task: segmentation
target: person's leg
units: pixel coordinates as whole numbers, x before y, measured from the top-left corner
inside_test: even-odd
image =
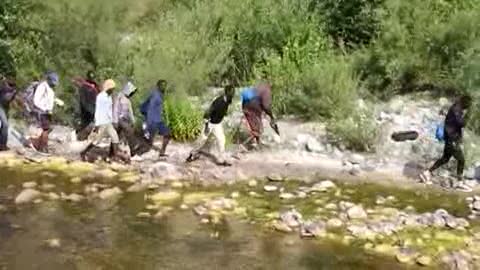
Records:
[[[427,183],[431,183],[431,176],[433,172],[445,164],[448,163],[451,158],[453,154],[453,151],[451,142],[445,142],[444,150],[441,158],[436,161],[433,165],[432,167],[425,171],[420,175],[420,179],[424,182]]]
[[[5,111],[0,105],[0,151],[8,150],[7,146],[8,138],[8,127],[9,129],[8,119]]]
[[[35,147],[38,151],[48,153],[48,140],[50,129],[50,115],[46,114],[41,114],[39,117],[40,125],[42,132],[40,136],[37,141],[37,145],[35,145]]]
[[[166,155],[166,149],[171,138],[171,132],[169,128],[162,122],[158,124],[158,128],[159,134],[163,137],[162,146],[159,153],[160,157],[165,157]]]
[[[88,141],[87,147],[80,153],[81,157],[83,161],[86,161],[86,156],[89,151],[103,139],[106,135],[106,130],[104,126],[103,126],[98,127],[96,131],[95,128],[94,128],[88,137],[87,141]]]
[[[463,174],[465,163],[465,159],[462,147],[460,143],[458,142],[454,142],[453,145],[453,156],[457,161],[457,179],[458,181],[462,181],[463,179]]]
[[[219,152],[219,165],[227,166],[231,166],[231,164],[227,162],[225,155],[225,144],[226,142],[224,130],[222,125],[221,123],[216,125],[212,128],[212,132],[216,140],[218,152]]]
[[[211,132],[211,128],[208,132],[201,132],[201,134],[199,138],[196,143],[197,146],[190,152],[189,157],[185,160],[188,162],[192,162],[200,158],[200,152],[207,147],[208,143],[208,139]]]

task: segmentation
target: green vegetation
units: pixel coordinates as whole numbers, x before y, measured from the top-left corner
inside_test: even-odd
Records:
[[[240,85],[252,84],[260,75],[265,75],[274,85],[274,104],[277,114],[293,114],[310,119],[320,118],[336,124],[329,129],[349,147],[366,150],[375,133],[371,118],[360,117],[354,103],[357,98],[372,99],[387,99],[396,94],[427,90],[439,94],[477,93],[480,82],[480,33],[479,0],[250,0],[242,1],[220,0],[140,0],[72,1],[50,0],[6,0],[0,9],[0,72],[16,74],[19,81],[25,83],[48,69],[55,69],[62,75],[63,83],[60,95],[68,100],[72,92],[69,78],[74,75],[82,75],[89,69],[95,69],[100,78],[113,77],[122,82],[132,77],[142,90],[149,89],[158,78],[166,78],[179,95],[202,95],[208,85],[219,85],[228,80]],[[480,132],[480,112],[475,111],[472,116],[474,129]],[[368,127],[369,133],[349,134],[355,130],[363,130]],[[188,139],[194,136],[184,134],[185,128],[178,137]],[[65,114],[72,115],[73,108],[66,108]],[[184,110],[188,105],[181,105],[178,110]]]

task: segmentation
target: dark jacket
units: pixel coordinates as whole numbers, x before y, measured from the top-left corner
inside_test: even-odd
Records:
[[[445,121],[445,141],[454,141],[456,142],[461,140],[463,136],[463,129],[465,126],[465,117],[462,106],[458,103],[454,103],[450,108],[447,114]]]
[[[163,122],[163,94],[155,88],[152,91],[152,92],[145,102],[141,105],[140,110],[144,117],[145,117],[147,125],[150,126]]]
[[[0,82],[0,106],[6,111],[8,111],[10,103],[12,102],[15,97],[17,93],[16,89],[15,84],[9,82],[5,80]]]

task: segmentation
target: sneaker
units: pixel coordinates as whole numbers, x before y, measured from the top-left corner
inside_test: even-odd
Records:
[[[422,183],[427,184],[432,184],[431,179],[432,176],[430,171],[428,170],[425,171],[420,174],[420,179]]]
[[[467,185],[463,182],[459,182],[455,189],[459,191],[466,192],[471,192],[474,190],[469,186]]]

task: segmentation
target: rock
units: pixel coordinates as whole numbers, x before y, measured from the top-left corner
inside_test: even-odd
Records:
[[[39,204],[43,202],[43,199],[39,198],[37,199],[36,199],[32,202],[35,204]]]
[[[8,209],[5,205],[1,205],[0,203],[0,213],[3,213],[7,211]]]
[[[200,205],[198,206],[197,206],[193,208],[193,212],[198,216],[206,216],[208,213],[208,209],[205,207]]]
[[[36,187],[37,185],[37,183],[35,182],[26,182],[24,183],[23,183],[22,187],[25,189],[32,189]]]
[[[156,203],[162,204],[166,204],[174,202],[180,199],[181,199],[181,194],[175,191],[171,190],[167,190],[165,191],[161,191],[156,193],[149,197],[150,199]]]
[[[423,256],[419,256],[416,260],[417,264],[419,264],[421,266],[431,266],[433,261],[433,259],[432,258],[428,256],[422,255]]]
[[[203,192],[199,191],[200,192],[194,192],[186,194],[184,194],[183,199],[183,203],[187,204],[188,205],[196,205],[200,203],[204,203],[217,197],[221,197],[223,194],[219,192],[206,192],[208,191]]]
[[[186,210],[190,207],[187,206],[189,205],[184,204],[180,205],[180,209],[182,210]]]
[[[302,223],[302,216],[298,211],[294,210],[291,210],[280,214],[280,218],[283,223],[292,228],[294,228],[299,227]]]
[[[470,227],[470,223],[464,218],[457,218],[456,220],[458,227],[462,228],[466,228]]]
[[[137,217],[142,218],[150,218],[151,216],[152,215],[148,212],[141,212],[137,214]]]
[[[327,234],[326,227],[325,223],[321,222],[305,222],[301,227],[300,232],[300,236],[303,237],[309,238],[310,237],[325,237]]]
[[[365,161],[365,157],[359,154],[352,154],[349,159],[349,162],[353,164],[363,164]]]
[[[79,177],[75,177],[71,179],[70,178],[70,182],[74,184],[78,184],[82,182],[82,179]]]
[[[325,209],[330,210],[336,210],[338,209],[337,205],[333,203],[330,203],[326,205],[325,208]]]
[[[280,175],[269,175],[267,178],[268,181],[275,182],[282,182],[286,179]]]
[[[347,215],[349,219],[365,219],[367,218],[367,214],[363,208],[362,206],[358,205],[352,207],[347,210]]]
[[[351,208],[355,206],[355,204],[351,202],[348,202],[342,201],[339,203],[339,207],[341,211],[346,211]]]
[[[327,227],[330,228],[339,228],[343,226],[343,221],[337,218],[333,218],[327,221]]]
[[[405,106],[405,105],[404,101],[398,98],[397,98],[393,100],[389,103],[388,112],[396,114],[400,114],[403,110]]]
[[[472,209],[476,211],[480,211],[480,200],[475,200],[477,201],[473,202],[472,207]]]
[[[291,227],[284,223],[284,222],[276,220],[272,223],[272,227],[277,231],[287,233],[291,233],[293,231]]]
[[[475,168],[473,167],[468,169],[467,169],[464,174],[464,178],[470,180],[475,179]]]
[[[460,252],[454,252],[445,255],[441,258],[441,262],[445,264],[450,270],[473,270],[473,268],[470,263],[470,256],[465,256],[467,255]]]
[[[380,254],[391,256],[395,255],[396,251],[396,247],[393,246],[388,244],[379,244],[374,247],[374,251]]]
[[[376,204],[378,205],[382,205],[386,203],[387,200],[383,197],[381,196],[377,196],[376,200]]]
[[[412,264],[417,256],[417,254],[414,250],[406,248],[402,248],[397,252],[396,257],[397,261],[404,264]]]
[[[60,198],[61,197],[57,194],[53,192],[51,192],[48,194],[48,198],[51,200],[59,200]]]
[[[256,192],[252,191],[251,191],[248,193],[250,197],[254,197],[257,198],[261,196]]]
[[[148,185],[143,183],[137,183],[135,184],[134,184],[129,187],[128,186],[127,192],[131,193],[142,192],[147,190],[148,189]]]
[[[317,153],[323,153],[325,150],[325,148],[319,141],[312,137],[310,137],[306,143],[306,149],[308,152]]]
[[[459,225],[456,218],[451,216],[447,216],[449,217],[445,217],[445,224],[448,228],[455,229],[459,228]]]
[[[251,180],[248,182],[248,186],[251,187],[256,187],[258,183],[257,182],[256,180]]]
[[[120,196],[123,193],[121,189],[117,187],[112,188],[103,190],[99,193],[99,198],[103,200],[106,200],[116,198]]]
[[[238,192],[232,192],[230,195],[231,198],[234,199],[239,198],[240,197],[240,193]]]
[[[53,248],[59,248],[61,247],[61,243],[60,239],[54,238],[55,239],[50,239],[46,240],[46,242],[48,246],[48,247]]]
[[[264,188],[265,191],[268,192],[273,192],[278,190],[278,187],[270,185],[265,185]]]
[[[18,204],[23,204],[30,203],[42,196],[41,192],[38,191],[34,189],[24,189],[15,199],[15,203]]]
[[[318,192],[324,192],[330,189],[332,189],[336,188],[336,184],[331,181],[327,180],[320,182],[313,185],[311,189],[311,191]]]
[[[295,195],[294,195],[290,193],[281,193],[279,197],[281,198],[279,199],[286,200],[290,200],[295,198]]]

